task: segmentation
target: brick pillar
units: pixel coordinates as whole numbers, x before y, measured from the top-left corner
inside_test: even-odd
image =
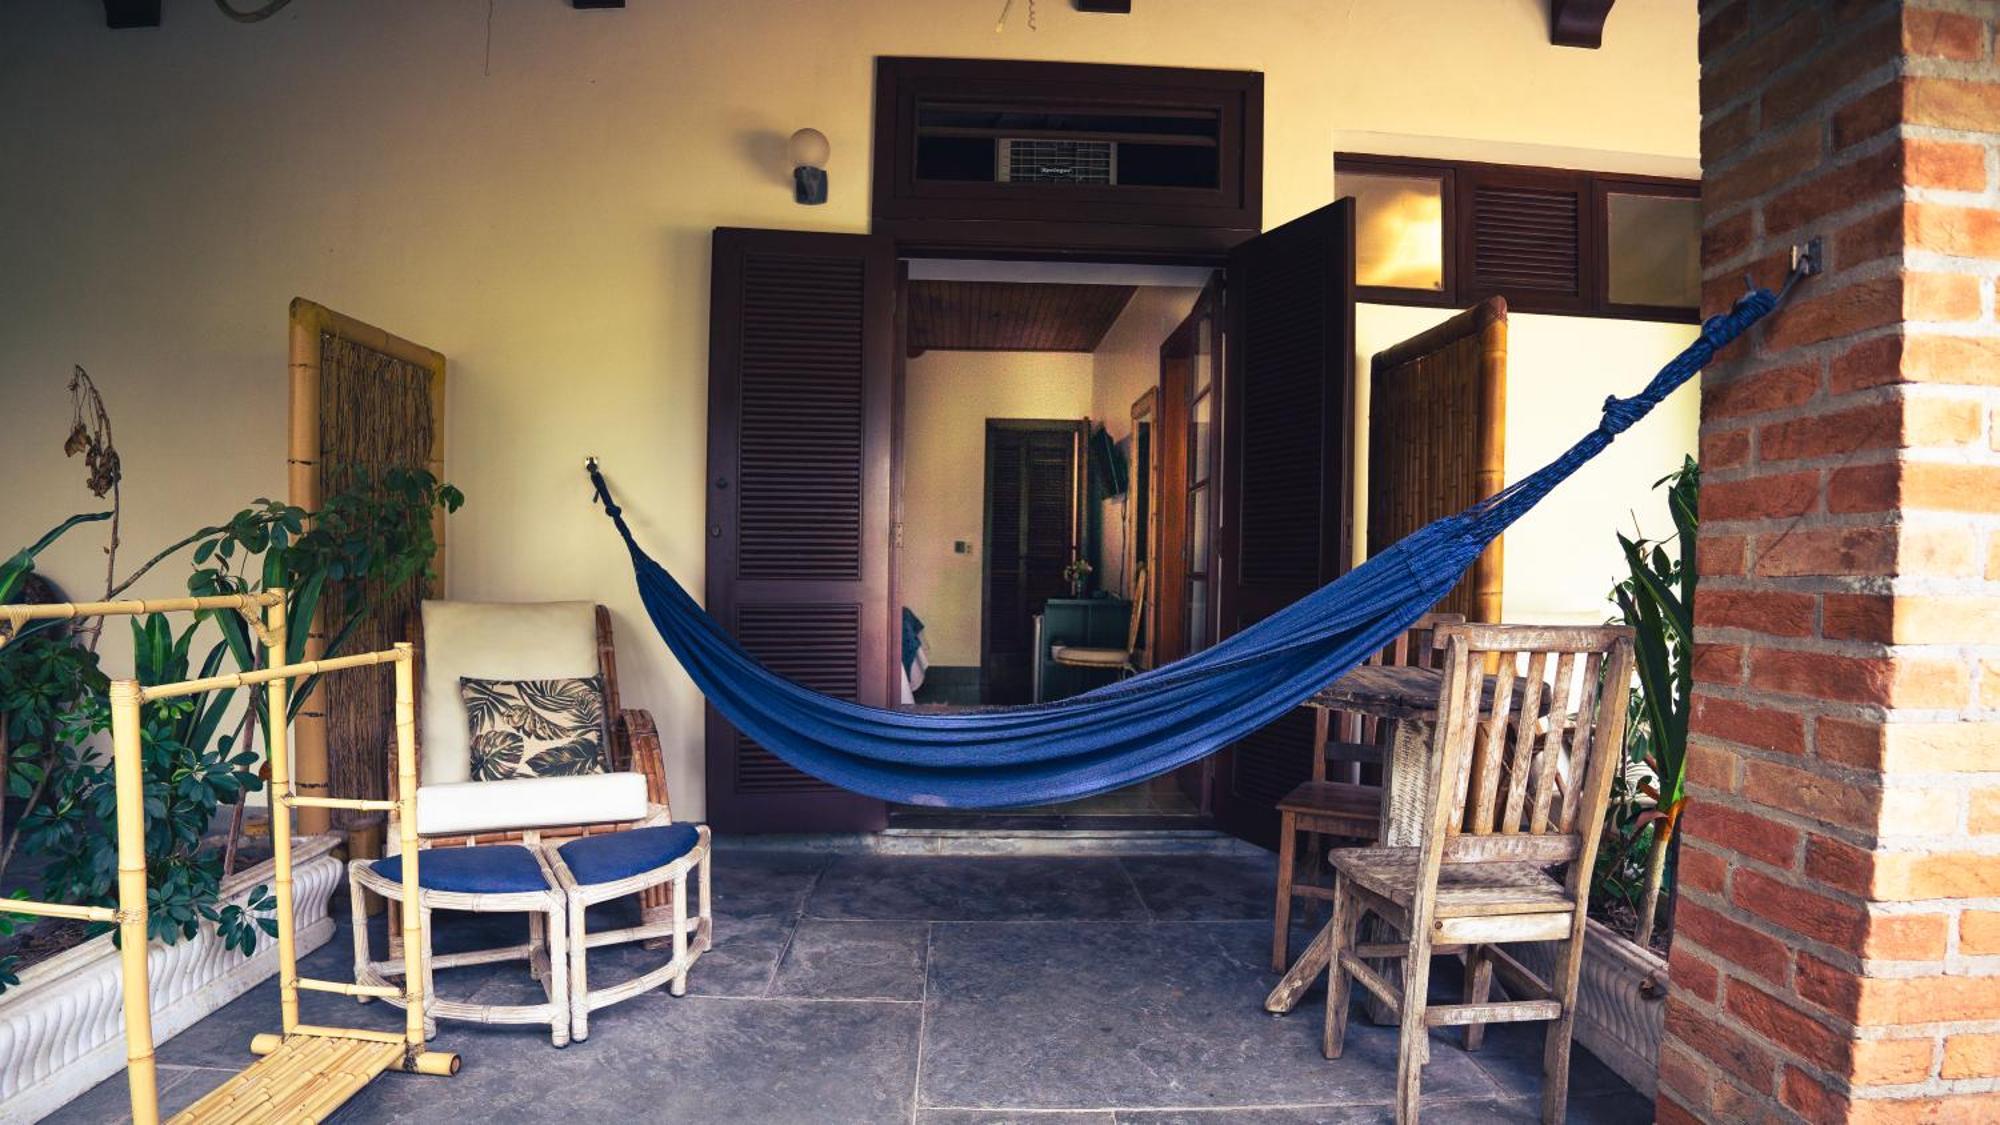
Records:
[[[2000,84],[1994,0],[1703,0],[1700,38],[1705,218],[1703,252],[1709,312],[1726,307],[1746,270],[1770,285],[1790,243],[1824,236],[1830,272],[1804,283],[1788,307],[1705,372],[1701,450],[1704,471],[1697,665],[1687,813],[1658,1104],[1660,1121],[2000,1122],[2000,715],[2000,326],[1994,315],[2000,247]]]

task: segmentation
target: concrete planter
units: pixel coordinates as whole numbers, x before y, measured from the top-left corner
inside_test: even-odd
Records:
[[[1659,1047],[1663,1036],[1668,969],[1664,958],[1590,919],[1586,926],[1574,1038],[1641,1093],[1651,1098],[1656,1092]],[[1524,965],[1545,979],[1554,970],[1555,944],[1535,943],[1512,947]]]
[[[35,1122],[125,1067],[119,956],[108,933],[23,970],[19,984],[0,996],[0,1123]],[[274,974],[277,964],[276,941],[265,936],[252,957],[225,948],[213,929],[205,925],[197,937],[169,947],[155,942],[148,957],[155,1039],[162,1043]],[[300,956],[326,943],[335,928],[327,907],[344,869],[331,852],[340,840],[335,834],[298,838],[293,846],[296,932]],[[224,901],[241,903],[255,886],[271,884],[274,865],[267,861],[231,876],[222,886]],[[275,1028],[279,1012],[270,1013]]]

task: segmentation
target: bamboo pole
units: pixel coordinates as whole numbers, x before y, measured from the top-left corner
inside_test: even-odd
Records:
[[[145,808],[142,763],[140,692],[135,680],[118,680],[110,684],[116,805],[115,813],[118,863],[118,912],[129,1091],[135,1125],[158,1125],[159,1115],[150,1002],[147,878],[145,857]]]
[[[390,663],[402,659],[396,651],[364,653],[287,665],[279,665],[249,672],[224,674],[205,678],[140,688],[143,702],[150,702],[222,689],[229,689],[266,684],[279,679],[294,679],[347,669]]]
[[[119,919],[118,912],[113,908],[85,906],[20,899],[4,899],[4,913],[16,913],[44,917],[106,923],[116,923]]]
[[[293,910],[293,865],[291,851],[292,813],[287,797],[291,786],[287,714],[288,702],[288,681],[281,675],[267,680],[268,717],[266,742],[272,794],[277,798],[270,802],[271,831],[274,856],[274,892],[277,917],[281,1029],[287,1035],[293,1033],[299,1023],[295,929]],[[266,628],[270,639],[268,648],[281,663],[287,648],[287,615],[282,596],[277,604],[266,611]]]
[[[402,926],[406,956],[422,956],[425,949],[418,869],[419,855],[415,800],[417,785],[414,645],[401,641],[394,647],[399,659],[395,671],[395,713],[398,784],[397,795],[402,883]],[[413,970],[404,973],[406,1062],[412,1065],[424,1046],[425,973]]]
[[[272,595],[268,593],[157,599],[132,599],[90,602],[0,605],[0,620],[6,620],[10,629],[17,632],[26,622],[38,620],[66,620],[84,617],[194,611],[225,610],[251,611],[270,606]],[[0,635],[0,645],[10,638]]]
[[[321,507],[320,458],[321,333],[327,328],[327,309],[297,297],[291,303],[289,313],[289,379],[288,488],[290,504],[311,513]],[[299,788],[313,796],[327,796],[328,765],[325,729],[324,692],[316,689],[302,703],[295,725]],[[323,613],[316,608],[312,620],[300,623],[308,631],[303,656],[312,661],[324,652]],[[300,828],[310,834],[325,832],[330,825],[330,815],[324,810],[310,810],[299,817]]]

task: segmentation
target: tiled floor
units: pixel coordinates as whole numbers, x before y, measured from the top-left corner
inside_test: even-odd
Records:
[[[1270,856],[1259,854],[1059,859],[804,854],[723,846],[716,859],[716,947],[695,965],[686,999],[656,992],[594,1014],[589,1041],[554,1050],[545,1030],[445,1024],[435,1045],[462,1053],[464,1070],[452,1079],[393,1074],[379,1078],[337,1116],[338,1122],[453,1121],[493,1125],[525,1121],[912,1122],[918,1125],[1084,1125],[1246,1122],[1261,1125],[1387,1122],[1395,1036],[1356,1019],[1344,1059],[1321,1058],[1318,994],[1287,1018],[1266,1015]],[[1440,1035],[1425,1073],[1426,1122],[1534,1121],[1539,1088],[1539,1025],[1494,1026],[1484,1051],[1471,1055]],[[277,1020],[275,985],[268,983],[159,1048],[164,1108],[178,1110],[248,1061],[246,1042]],[[1621,1123],[1650,1120],[1650,1105],[1579,1048],[1572,1073],[1571,1121]],[[439,990],[497,1003],[534,987],[515,966],[440,972]],[[306,1020],[400,1027],[395,1010],[322,994],[304,996]],[[125,1118],[122,1075],[84,1096],[53,1120],[91,1123]],[[314,975],[341,976],[351,959],[345,930],[305,966]],[[652,956],[633,949],[593,956],[594,972]],[[446,921],[438,933],[447,942],[478,923]]]

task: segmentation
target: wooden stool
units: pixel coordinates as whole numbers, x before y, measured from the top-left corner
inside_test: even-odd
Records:
[[[570,1042],[570,993],[565,900],[555,875],[539,851],[518,844],[425,849],[419,863],[425,1036],[434,1036],[439,1017],[488,1024],[548,1023],[556,1048]],[[431,979],[435,968],[494,963],[525,959],[548,1000],[533,1005],[480,1005],[438,998]],[[405,972],[404,959],[371,960],[364,890],[386,897],[401,893],[401,857],[392,856],[378,860],[353,860],[349,865],[357,984],[385,986]],[[522,912],[529,916],[530,935],[527,944],[433,956],[433,912],[437,909],[487,913]],[[389,1003],[403,1006],[396,997],[386,997]]]

